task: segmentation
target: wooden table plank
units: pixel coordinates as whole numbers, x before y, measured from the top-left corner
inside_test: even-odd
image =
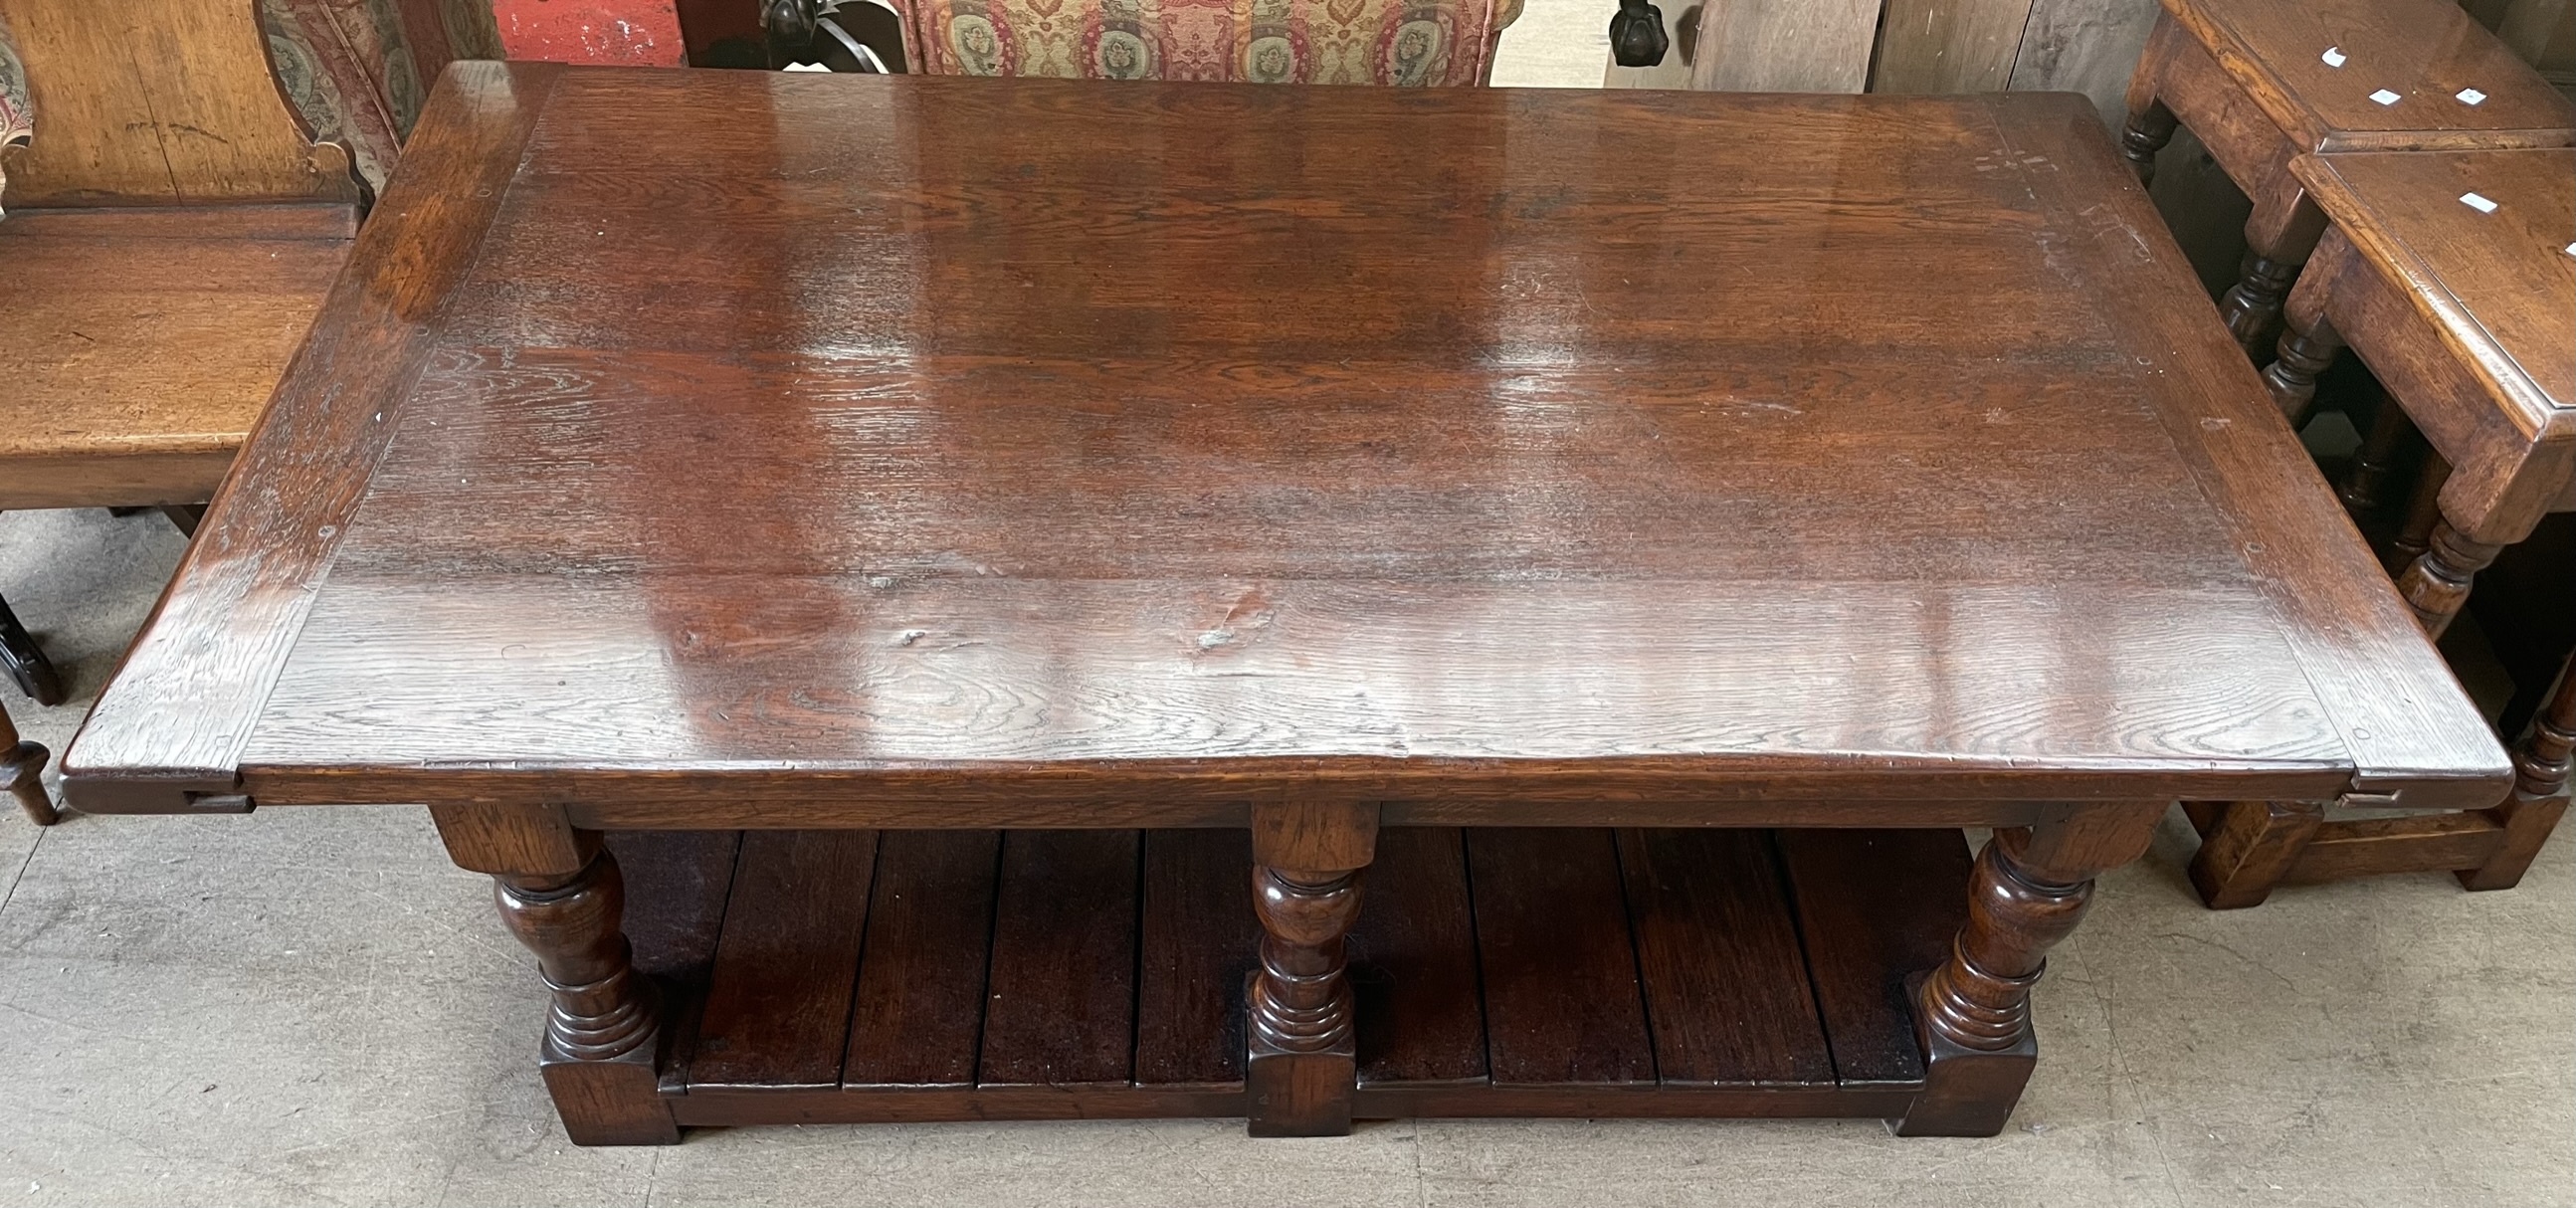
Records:
[[[983,1016],[1001,843],[999,831],[883,831],[840,1077],[849,1086],[961,1086],[973,1084]]]
[[[1966,919],[1966,900],[1951,888],[1965,883],[1970,858],[1964,839],[1955,831],[1783,830],[1775,835],[1793,896],[1816,1003],[1831,1049],[1836,1076],[1844,1084],[1919,1081],[1925,1070],[1903,981],[1909,973],[1929,971],[1949,954],[1951,940]]]
[[[753,831],[744,836],[714,967],[689,1072],[692,1086],[833,1086],[839,1083],[878,841],[875,831]]]
[[[2511,151],[2343,153],[2301,158],[2292,168],[2343,233],[2400,281],[2426,322],[2465,364],[2480,366],[2518,429],[2539,441],[2576,444],[2576,251],[2576,160],[2576,149],[2528,149]],[[2474,194],[2493,208],[2474,210],[2466,198]]]
[[[1655,1081],[1656,1071],[1612,831],[1592,829],[1512,828],[1470,831],[1466,839],[1492,1076],[1495,1084],[1632,1083]]]
[[[1461,1083],[1483,1079],[1488,1071],[1482,997],[1462,835],[1456,828],[1396,827],[1379,831],[1376,859],[1367,873],[1360,915],[1346,943],[1358,1009],[1357,1058],[1361,1083]]]
[[[1261,928],[1252,906],[1252,850],[1249,831],[1230,829],[1146,831],[1136,998],[1137,1030],[1134,1080],[1140,1084],[1210,1084],[1242,1081],[1245,1046],[1243,985],[1256,964]]]
[[[2164,6],[2205,45],[2216,49],[2249,84],[2251,99],[2304,151],[2392,146],[2428,148],[2446,145],[2446,133],[2460,145],[2494,145],[2498,133],[2527,132],[2536,140],[2522,144],[2566,146],[2576,139],[2576,105],[2518,58],[2460,5],[2446,0],[2301,0],[2295,3],[2197,3],[2171,0]],[[2481,98],[2472,105],[2459,93],[2474,88]],[[2397,98],[2384,103],[2375,94],[2386,92]]]
[[[2307,454],[2267,398],[2245,392],[2253,372],[2244,358],[2200,355],[2207,329],[2185,300],[2204,296],[2142,190],[2125,188],[2106,198],[2094,221],[2062,250],[2089,261],[2088,274],[2128,283],[2101,296],[2104,307],[2143,336],[2140,368],[2153,370],[2195,403],[2160,413],[2185,466],[2235,534],[2235,543],[2317,697],[2319,713],[2337,729],[2354,765],[2352,788],[2389,805],[2484,809],[2502,798],[2490,776],[2504,754],[2484,725],[2464,726],[2472,707],[2322,480],[2301,470]],[[2107,141],[2075,140],[2083,159],[2074,165],[2027,165],[2021,175],[2034,196],[2051,206],[2072,202],[2083,181],[2118,159]],[[2020,107],[2004,130],[2008,143],[2036,159],[2039,147],[2062,143],[2076,116]],[[2308,539],[2284,539],[2287,531],[2312,534]]]
[[[1140,836],[1135,830],[1013,831],[1004,836],[978,1083],[986,1086],[1127,1083],[1133,1070]]]
[[[1834,1081],[1833,1063],[1807,982],[1805,962],[1770,837],[1760,830],[1618,830],[1619,856],[1659,1077],[1665,1083],[1826,1084]]]

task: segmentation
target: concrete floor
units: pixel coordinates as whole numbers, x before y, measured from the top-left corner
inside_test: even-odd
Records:
[[[804,1204],[1545,1205],[2538,1205],[2576,1202],[2576,856],[2555,841],[2519,891],[2471,896],[2436,874],[2289,890],[2258,911],[2214,915],[2197,906],[2180,874],[2190,841],[2177,816],[2149,857],[2106,878],[2090,919],[2059,952],[2036,999],[2044,1058],[2009,1132],[1992,1140],[1894,1140],[1876,1122],[1395,1122],[1341,1140],[1249,1142],[1236,1122],[819,1127],[697,1132],[678,1148],[586,1152],[564,1142],[532,1067],[542,997],[532,963],[498,928],[484,879],[452,869],[417,809],[283,810],[208,819],[72,818],[49,832],[0,816],[0,1204]],[[86,511],[0,514],[0,589],[45,641],[81,697],[62,709],[9,705],[30,737],[61,750],[183,547],[162,519]],[[1534,0],[1505,40],[1496,83],[1592,86],[1601,80],[1608,2]]]

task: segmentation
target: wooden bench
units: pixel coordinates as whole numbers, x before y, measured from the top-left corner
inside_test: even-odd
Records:
[[[0,225],[0,428],[0,509],[198,504],[211,498],[333,279],[355,233],[361,189],[343,148],[309,139],[277,86],[252,4],[177,0],[0,0],[0,12],[23,63],[34,132],[5,161],[7,215]],[[48,704],[63,694],[22,632],[3,638],[22,687]]]

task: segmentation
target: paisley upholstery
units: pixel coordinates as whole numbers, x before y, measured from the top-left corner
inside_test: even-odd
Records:
[[[1051,77],[1409,85],[1476,85],[1489,78],[1497,35],[1519,12],[1520,0],[889,0],[903,19],[912,71],[934,74],[1015,75]]]
[[[259,14],[280,88],[297,110],[315,139],[344,145],[371,191],[380,191],[399,156],[399,147],[426,95],[403,39],[400,17],[392,0],[259,0]]]

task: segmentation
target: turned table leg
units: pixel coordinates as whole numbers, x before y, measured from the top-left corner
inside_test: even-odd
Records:
[[[2371,532],[2384,506],[2387,488],[2395,476],[2396,467],[2408,446],[2418,441],[2414,424],[2394,398],[2383,397],[2362,444],[2358,447],[2338,495],[2357,526]]]
[[[2129,113],[2120,138],[2121,150],[2142,185],[2151,185],[2154,178],[2157,154],[2174,138],[2178,125],[2177,118],[2163,102],[2155,100]]]
[[[2534,720],[2532,730],[2514,752],[2517,781],[2511,798],[2488,813],[2505,827],[2505,841],[2483,866],[2456,873],[2463,886],[2471,890],[2507,889],[2517,884],[2569,804],[2571,751],[2576,751],[2576,660],[2570,660],[2548,704]]]
[[[2222,320],[2247,353],[2257,355],[2273,323],[2279,319],[2303,268],[2317,248],[2326,228],[2325,217],[2294,181],[2283,180],[2255,192],[2253,210],[2244,227],[2247,249],[2238,281],[2219,300]],[[2322,313],[2322,297],[2315,308]]]
[[[493,875],[497,907],[510,933],[536,955],[551,1000],[540,1047],[540,1070],[570,1139],[581,1145],[670,1144],[679,1140],[676,1124],[657,1089],[659,1002],[650,982],[632,970],[630,945],[622,931],[623,883],[616,861],[599,843],[599,833],[574,829],[555,811],[440,806],[432,809],[451,854],[461,866]]]
[[[2439,495],[2451,471],[2447,462],[2438,451],[2427,447],[2423,465],[2417,475],[2403,515],[2387,550],[2383,552],[2383,565],[2393,578],[2398,577],[2429,548],[2431,531],[2440,522]]]
[[[2426,550],[2405,569],[2398,580],[2398,589],[2430,637],[2439,638],[2464,605],[2472,587],[2475,574],[2492,563],[2504,545],[2469,539],[2446,517],[2434,524]]]
[[[30,820],[37,826],[51,826],[60,819],[43,788],[41,774],[50,754],[42,745],[21,739],[5,709],[0,707],[0,788],[16,799]]]
[[[1950,958],[1924,977],[1913,991],[1917,1033],[1926,1055],[1926,1086],[1895,1130],[1905,1136],[1991,1136],[2001,1132],[2036,1062],[2036,1044],[2029,1020],[2029,993],[2043,972],[2046,953],[2073,931],[2089,901],[2095,876],[2144,852],[2164,806],[2160,804],[2099,807],[2036,826],[1998,831],[1979,854],[1970,879],[1969,920],[1955,938]]]
[[[2238,280],[2222,297],[2220,306],[2223,323],[2249,353],[2258,349],[2263,336],[2277,317],[2305,261],[2273,258],[2249,250],[2242,261]]]
[[[1361,872],[1374,856],[1376,806],[1286,804],[1255,807],[1253,823],[1255,866],[1252,872],[1254,906],[1265,932],[1248,992],[1246,1082],[1251,1136],[1344,1136],[1351,1131],[1356,1075],[1354,995],[1346,973],[1345,938],[1360,909]]]
[[[2319,376],[2329,368],[2344,345],[2338,333],[2323,313],[2301,314],[2296,306],[2286,315],[2287,325],[2280,339],[2275,360],[2263,370],[2262,378],[2274,402],[2294,430],[2304,426],[2313,409]]]

